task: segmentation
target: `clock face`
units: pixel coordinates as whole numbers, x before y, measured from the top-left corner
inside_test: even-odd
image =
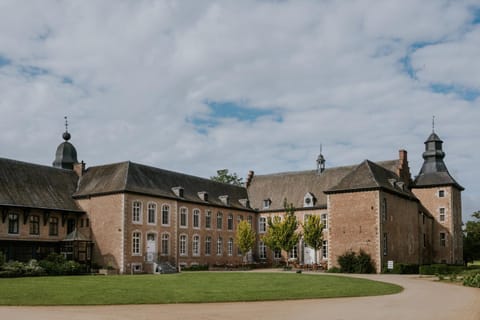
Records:
[[[310,198],[306,198],[305,201],[305,203],[310,204],[311,200]]]

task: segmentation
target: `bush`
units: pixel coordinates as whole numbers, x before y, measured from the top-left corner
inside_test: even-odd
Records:
[[[44,269],[40,266],[36,260],[30,260],[30,262],[26,263],[16,261],[5,263],[0,269],[0,277],[12,277],[33,276],[38,276],[46,274]]]
[[[0,251],[0,268],[5,264],[6,260],[6,258],[4,254],[2,254],[4,253]]]
[[[453,273],[457,274],[465,270],[465,267],[461,265],[457,265],[437,264],[433,264],[431,265],[424,265],[420,266],[419,271],[420,274],[425,275],[442,275],[453,274]]]
[[[209,265],[207,264],[205,265],[192,265],[189,267],[182,267],[182,271],[208,271],[209,269]]]
[[[45,271],[49,275],[72,275],[79,274],[84,272],[84,267],[80,264],[78,262],[66,260],[64,256],[56,253],[51,253],[46,259],[39,262],[39,264]]]
[[[328,268],[327,273],[341,273],[341,272],[340,268],[336,267],[333,267],[329,269]]]
[[[475,272],[477,273],[472,273],[464,277],[463,281],[463,285],[477,288],[480,288],[480,272]]]
[[[361,249],[358,255],[353,252],[347,252],[343,255],[338,258],[338,262],[340,266],[340,271],[344,273],[375,273],[375,268],[372,261],[370,256]]]

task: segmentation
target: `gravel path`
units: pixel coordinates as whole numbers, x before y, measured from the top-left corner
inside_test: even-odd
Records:
[[[449,319],[462,320],[480,320],[480,289],[471,288],[419,278],[417,276],[383,275],[363,275],[359,277],[399,284],[405,288],[402,293],[388,296],[355,298],[343,298],[316,300],[307,300],[263,302],[195,304],[159,305],[95,306],[79,307],[0,307],[0,319],[19,320],[74,320],[87,319],[91,320],[104,319],[120,320],[167,319],[238,319],[246,320],[269,319],[281,320],[286,319],[300,319],[304,320],[313,319],[348,320],[352,319],[387,320],[398,319],[445,320]]]

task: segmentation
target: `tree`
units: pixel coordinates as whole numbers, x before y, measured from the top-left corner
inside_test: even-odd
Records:
[[[321,248],[323,240],[323,225],[319,216],[315,215],[309,215],[303,225],[303,239],[306,245],[314,249],[314,260],[317,264],[317,251]]]
[[[472,217],[476,219],[466,223],[464,231],[464,262],[472,262],[480,259],[480,211],[477,211],[472,214]]]
[[[288,205],[286,199],[284,203],[285,211],[283,221],[278,217],[268,218],[268,227],[266,233],[262,239],[266,246],[272,250],[281,249],[288,253],[298,244],[301,234],[298,230],[298,223],[295,214],[295,210],[293,204]],[[287,260],[287,267],[288,265],[288,258]]]
[[[239,249],[244,257],[244,262],[248,252],[253,249],[254,245],[255,245],[256,235],[251,226],[249,222],[242,220],[238,225],[236,235],[236,243]]]
[[[242,181],[243,179],[239,177],[238,177],[236,173],[229,174],[229,170],[227,169],[220,169],[222,170],[217,170],[217,176],[214,176],[210,177],[211,180],[224,183],[240,186],[244,183]]]

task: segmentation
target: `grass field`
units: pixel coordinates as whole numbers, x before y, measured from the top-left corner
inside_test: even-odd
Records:
[[[277,300],[346,297],[393,294],[400,292],[402,288],[395,285],[361,279],[336,276],[324,276],[303,274],[285,273],[213,272],[186,272],[181,274],[163,275],[106,276],[35,277],[27,278],[0,279],[0,305],[92,305],[115,304],[148,304],[210,302]]]

